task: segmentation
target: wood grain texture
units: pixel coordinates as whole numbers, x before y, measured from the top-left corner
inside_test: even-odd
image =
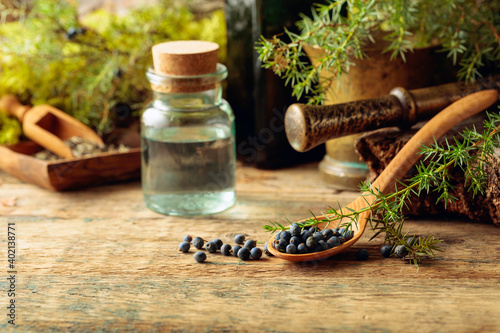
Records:
[[[333,191],[323,184],[315,163],[302,166],[275,171],[267,171],[241,166],[237,170],[237,205],[218,215],[188,218],[165,216],[150,211],[143,204],[140,182],[91,188],[83,191],[49,192],[0,172],[0,199],[17,196],[17,207],[0,207],[0,224],[4,230],[0,237],[0,258],[6,258],[6,227],[8,222],[16,222],[18,242],[18,324],[14,330],[2,318],[0,330],[8,332],[129,332],[133,331],[152,332],[176,331],[181,332],[259,332],[330,332],[336,330],[356,332],[492,332],[500,328],[500,273],[500,228],[492,224],[474,223],[443,216],[438,219],[407,221],[407,229],[422,235],[432,234],[442,239],[444,251],[436,259],[427,261],[418,269],[398,259],[385,259],[378,252],[383,240],[379,238],[369,242],[372,233],[368,230],[352,250],[321,262],[293,263],[264,256],[262,260],[245,262],[218,254],[209,255],[206,264],[198,264],[192,259],[193,249],[186,255],[176,250],[185,233],[210,239],[218,237],[231,244],[234,235],[241,232],[263,243],[269,236],[261,227],[270,220],[300,219],[308,216],[308,210],[318,213],[337,202],[344,205],[357,197],[357,193]],[[361,248],[368,248],[371,258],[365,262],[354,261],[354,253]],[[2,269],[0,287],[6,291],[6,270]],[[0,306],[6,305],[7,295],[1,292]]]

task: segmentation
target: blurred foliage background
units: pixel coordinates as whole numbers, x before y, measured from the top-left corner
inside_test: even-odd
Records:
[[[219,61],[224,62],[226,55],[226,35],[224,15],[221,0],[208,1],[172,0],[143,1],[93,0],[79,2],[68,0],[4,0],[0,5],[0,96],[13,93],[26,105],[50,104],[68,113],[94,129],[103,137],[119,127],[127,127],[137,119],[142,108],[149,102],[151,95],[149,84],[145,77],[145,70],[152,65],[151,48],[154,44],[171,40],[188,40],[195,39],[213,41],[220,45]],[[0,143],[14,143],[20,136],[19,124],[11,116],[0,114]]]

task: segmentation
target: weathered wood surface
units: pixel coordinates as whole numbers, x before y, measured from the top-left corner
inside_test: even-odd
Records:
[[[352,332],[494,332],[500,328],[500,228],[490,223],[475,223],[442,216],[438,219],[407,221],[407,229],[422,235],[432,234],[442,239],[444,252],[417,268],[398,259],[385,259],[378,253],[382,239],[367,242],[372,233],[368,230],[354,249],[322,262],[296,264],[273,258],[243,262],[233,257],[210,255],[206,264],[197,264],[191,255],[178,252],[177,247],[185,234],[198,235],[208,239],[219,237],[230,243],[234,234],[242,232],[263,242],[269,237],[261,227],[270,220],[284,221],[285,216],[293,220],[306,217],[309,209],[318,213],[339,201],[341,206],[353,200],[357,194],[349,192],[337,193],[322,184],[316,163],[274,172],[239,166],[237,182],[238,202],[236,206],[218,215],[190,218],[162,216],[145,208],[139,182],[62,193],[50,192],[0,173],[0,199],[17,196],[17,206],[0,206],[0,224],[2,228],[0,257],[6,261],[6,231],[8,222],[16,222],[18,244],[17,317],[15,330],[8,324],[4,313],[0,322],[0,331],[39,332],[177,331],[182,332],[238,331],[247,332],[329,332],[337,330]],[[2,268],[0,305],[6,312],[7,300],[6,263]],[[365,262],[354,261],[355,250],[367,247],[371,258]]]

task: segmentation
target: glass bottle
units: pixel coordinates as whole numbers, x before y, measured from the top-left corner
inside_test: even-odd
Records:
[[[166,75],[151,68],[147,71],[146,75],[151,84],[153,92],[153,100],[144,110],[141,119],[142,153],[142,185],[145,204],[152,210],[160,213],[172,215],[196,215],[217,213],[230,207],[235,203],[235,144],[234,117],[231,107],[222,97],[221,81],[227,77],[227,69],[223,64],[217,64],[215,72],[197,75]]]

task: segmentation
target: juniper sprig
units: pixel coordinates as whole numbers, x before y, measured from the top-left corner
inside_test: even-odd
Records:
[[[419,196],[435,191],[439,193],[438,200],[445,204],[458,200],[451,193],[452,186],[449,171],[450,167],[460,168],[465,174],[465,185],[475,196],[484,193],[487,177],[485,169],[494,153],[496,148],[500,148],[500,114],[487,113],[488,118],[484,124],[484,131],[479,131],[475,128],[467,129],[461,134],[461,138],[454,137],[452,145],[448,140],[443,147],[436,142],[429,147],[423,146],[420,152],[423,156],[420,163],[416,165],[416,174],[406,182],[397,182],[394,191],[390,193],[383,193],[369,183],[364,183],[359,187],[364,195],[373,195],[376,199],[372,204],[357,210],[351,210],[343,211],[341,205],[337,202],[338,208],[331,207],[323,214],[326,218],[317,218],[311,211],[312,217],[298,224],[302,227],[314,226],[323,223],[331,224],[337,222],[336,226],[350,229],[359,222],[359,217],[363,212],[371,211],[369,219],[371,229],[375,232],[371,239],[385,233],[385,241],[395,246],[404,245],[408,251],[407,258],[416,265],[425,257],[434,257],[436,251],[441,251],[439,245],[440,241],[432,236],[423,237],[411,235],[409,231],[404,231],[404,210],[408,207],[412,195]],[[272,232],[289,228],[276,222],[272,222],[268,225],[263,228]]]
[[[388,45],[382,52],[389,52],[392,58],[400,57],[405,61],[405,54],[420,46],[439,45],[440,50],[446,53],[452,64],[459,66],[458,78],[465,81],[473,81],[482,75],[480,70],[490,63],[497,69],[500,61],[500,1],[481,2],[470,0],[439,1],[431,0],[414,1],[396,0],[327,0],[312,9],[311,15],[305,15],[297,24],[301,32],[296,34],[286,30],[281,34],[269,39],[261,38],[256,47],[264,68],[270,69],[293,87],[293,94],[298,98],[307,94],[310,103],[318,104],[323,102],[328,91],[338,82],[338,78],[349,70],[355,59],[365,59],[364,48],[373,44],[380,34]],[[303,48],[307,45],[319,47],[324,53],[314,64],[304,61],[306,54]]]

